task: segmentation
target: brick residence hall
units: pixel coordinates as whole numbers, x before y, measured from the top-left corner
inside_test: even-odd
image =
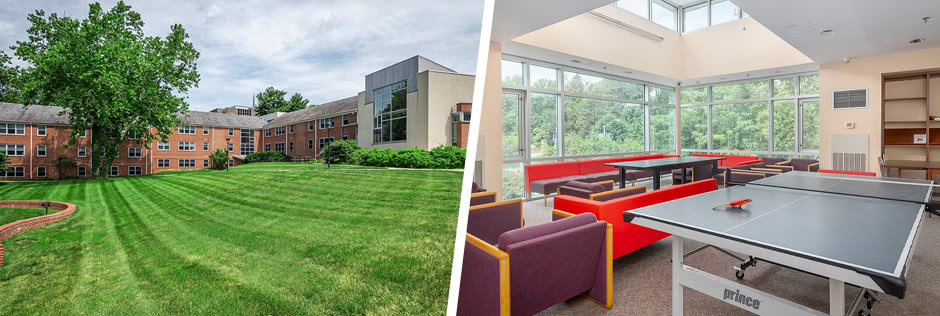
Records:
[[[231,111],[237,107],[217,109],[210,112],[192,111],[176,115],[183,122],[164,142],[154,141],[148,149],[132,138],[125,141],[110,170],[110,176],[143,175],[165,170],[209,168],[209,154],[218,148],[225,148],[230,154],[229,165],[236,166],[246,154],[258,151],[281,151],[292,157],[308,156],[317,158],[321,147],[335,140],[356,140],[361,147],[421,148],[428,149],[442,145],[466,147],[474,80],[472,75],[461,74],[420,56],[416,56],[366,76],[366,90],[355,96],[288,113],[273,113],[263,116],[255,116],[253,111]],[[57,115],[64,109],[52,106],[32,105],[27,108],[20,104],[0,103],[0,149],[10,157],[9,169],[0,175],[4,179],[38,179],[59,177],[55,159],[64,154],[77,160],[77,166],[64,171],[66,176],[90,177],[91,155],[91,129],[87,129],[71,147],[64,148],[70,131],[66,115]]]

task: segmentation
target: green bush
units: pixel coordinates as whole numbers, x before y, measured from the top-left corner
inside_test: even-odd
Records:
[[[401,168],[435,168],[436,165],[429,152],[423,149],[417,148],[405,148],[407,149],[402,149],[397,152],[394,158],[394,166]]]
[[[208,156],[212,163],[211,168],[216,170],[220,170],[227,169],[228,167],[229,153],[223,148],[218,148]]]
[[[462,169],[464,166],[466,158],[466,149],[453,146],[446,146],[442,145],[432,149],[429,154],[434,161],[434,168],[449,169]]]
[[[320,155],[324,163],[339,164],[346,164],[355,163],[357,156],[354,154],[360,149],[356,141],[352,140],[333,141],[327,145],[321,150]]]
[[[396,150],[389,148],[374,148],[370,149],[363,149],[358,152],[358,164],[368,166],[389,167],[394,166],[394,162],[396,157]]]
[[[265,151],[263,152],[258,152],[247,154],[242,163],[269,162],[289,162],[292,158],[281,152],[275,151]]]

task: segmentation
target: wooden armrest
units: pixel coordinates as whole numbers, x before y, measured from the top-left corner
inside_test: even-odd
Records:
[[[487,191],[483,191],[485,192],[481,192],[471,193],[471,198],[476,197],[478,197],[490,195],[496,195],[496,192],[494,191],[491,192]]]
[[[552,213],[554,215],[558,215],[564,217],[569,217],[574,216],[574,214],[566,212],[559,210],[553,210]]]
[[[781,169],[785,168],[791,170],[789,171],[794,171],[795,169],[795,167],[793,166],[785,165],[781,165],[777,164],[779,165],[773,165],[774,168],[781,168]]]
[[[616,182],[613,180],[607,180],[605,181],[595,182],[592,184],[602,184],[600,185],[607,184],[613,184]]]
[[[808,165],[807,171],[812,171],[812,169],[814,166],[817,167],[819,166],[819,162],[815,163]]]
[[[784,162],[780,162],[773,165],[780,166],[786,166],[790,164],[792,162],[788,161],[782,161]]]
[[[729,173],[736,174],[744,175],[761,176],[762,178],[766,178],[767,176],[768,175],[764,173],[760,173],[741,171],[732,171]]]
[[[499,275],[500,309],[500,315],[510,315],[510,295],[511,291],[510,284],[510,269],[509,254],[468,233],[466,235],[466,241],[482,250],[488,254],[499,260]]]
[[[633,187],[614,190],[598,193],[591,194],[589,197],[590,200],[595,200],[596,197],[612,194],[631,191],[638,190],[642,190],[642,192],[646,192],[647,187],[645,186],[647,185],[642,185]]]
[[[751,170],[761,171],[768,172],[782,172],[782,170],[781,169],[767,168],[751,168]]]

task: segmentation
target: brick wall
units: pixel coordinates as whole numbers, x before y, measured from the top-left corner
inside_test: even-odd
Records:
[[[317,158],[320,150],[319,143],[319,138],[325,138],[332,137],[336,140],[342,140],[345,135],[348,140],[356,140],[357,134],[357,117],[356,113],[346,114],[348,121],[346,125],[343,124],[343,115],[331,116],[334,120],[334,127],[321,129],[318,119],[312,121],[312,131],[308,125],[308,121],[301,122],[292,124],[293,128],[292,134],[289,125],[285,128],[285,135],[275,136],[275,128],[271,126],[271,137],[264,137],[263,144],[270,145],[270,150],[275,150],[275,143],[284,143],[285,153],[292,157],[308,156]],[[257,151],[264,151],[267,145],[263,145]],[[293,148],[291,148],[291,142],[293,142]],[[312,141],[312,148],[309,147]]]
[[[0,243],[15,235],[22,233],[31,229],[41,227],[64,219],[72,215],[77,207],[74,204],[62,202],[51,202],[50,209],[57,210],[58,212],[46,215],[20,220],[0,226]],[[0,201],[0,208],[43,208],[41,204],[47,201]],[[4,250],[2,244],[0,244],[0,265],[3,265]]]
[[[46,178],[55,178],[59,177],[55,162],[56,158],[62,154],[77,159],[77,166],[65,171],[65,176],[77,176],[78,166],[86,166],[86,177],[90,174],[91,156],[91,132],[87,129],[85,138],[76,138],[76,143],[71,146],[64,148],[68,141],[70,130],[67,126],[51,125],[39,125],[25,124],[24,135],[0,135],[0,144],[24,145],[24,156],[10,156],[10,166],[23,166],[25,170],[23,178],[6,178],[10,179],[33,179],[42,178],[37,176],[38,167],[46,167]],[[47,153],[41,157],[37,149],[40,145],[45,146]],[[78,157],[79,147],[85,147],[86,153],[85,157]],[[39,136],[37,132],[41,126],[45,126],[46,136]]]

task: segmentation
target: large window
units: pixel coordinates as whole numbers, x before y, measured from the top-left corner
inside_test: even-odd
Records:
[[[25,135],[25,124],[9,123],[0,123],[0,135]],[[43,132],[45,129],[43,127]]]
[[[711,24],[715,25],[736,20],[741,18],[741,10],[730,1],[728,0],[711,0]]]
[[[506,60],[502,60],[501,65],[501,70],[503,78],[503,84],[513,86],[523,86],[523,69],[522,63]]]
[[[25,156],[25,144],[0,144],[0,152],[4,153],[8,156]]]
[[[616,2],[616,6],[617,6],[642,17],[649,20],[649,0],[623,0]]]
[[[564,71],[564,78],[565,84],[564,88],[567,93],[600,96],[619,99],[644,101],[644,85],[627,81],[612,79],[569,71]]]
[[[531,97],[530,111],[531,115],[530,147],[531,157],[556,156],[560,153],[557,148],[558,134],[558,108],[559,96],[554,94],[533,93]]]
[[[255,140],[253,130],[249,129],[240,129],[240,155],[247,155],[251,153],[255,152]]]
[[[402,81],[397,83],[374,90],[374,119],[373,142],[376,143],[402,141],[406,141],[407,119],[407,81]]]
[[[684,32],[688,32],[707,27],[709,24],[709,9],[708,2],[684,8],[683,13]]]
[[[818,130],[818,74],[790,75],[743,82],[723,83],[702,87],[683,88],[679,93],[682,102],[681,123],[682,150],[688,152],[742,152],[752,154],[765,154],[785,156],[818,156],[819,135]]]
[[[677,15],[678,9],[671,5],[660,0],[653,0],[651,3],[651,21],[674,31],[677,31]]]
[[[675,149],[675,108],[671,106],[649,106],[649,120],[648,124],[650,129],[650,150],[670,150]]]
[[[521,106],[523,102],[523,97],[521,93],[515,92],[504,92],[502,103],[502,139],[503,153],[504,157],[519,156],[523,153],[520,145],[520,140]]]
[[[643,151],[644,147],[644,111],[642,105],[577,97],[566,97],[564,111],[564,127],[565,155],[571,156]]]
[[[678,31],[681,25],[681,32],[688,32],[731,21],[749,17],[742,11],[729,0],[716,0],[690,1],[682,6],[675,6],[664,0],[622,0],[615,3],[616,6],[674,31]]]
[[[556,69],[549,68],[532,65],[530,67],[530,86],[536,88],[552,90],[557,90],[559,89]]]

